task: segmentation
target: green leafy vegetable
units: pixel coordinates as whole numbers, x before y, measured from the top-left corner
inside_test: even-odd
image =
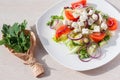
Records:
[[[109,15],[108,17],[108,14],[103,14],[105,15],[102,15],[104,19],[108,19]]]
[[[107,41],[111,38],[110,37],[108,34],[107,36],[105,36],[104,40]]]
[[[11,26],[6,24],[3,24],[3,27],[1,31],[2,31],[3,37],[1,41],[0,39],[0,45],[4,45],[12,49],[16,52],[20,53],[24,53],[27,52],[27,51],[30,47],[30,35],[29,34],[25,34],[25,30],[27,23],[25,19],[21,24],[17,23],[15,23]]]
[[[55,20],[63,20],[64,19],[63,16],[61,16],[53,15],[52,17],[51,15],[51,20],[47,22],[47,26],[53,26]]]
[[[89,58],[89,55],[86,48],[82,48],[78,54],[79,54],[81,59]]]

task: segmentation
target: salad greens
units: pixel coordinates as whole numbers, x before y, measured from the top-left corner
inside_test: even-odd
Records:
[[[51,20],[47,22],[48,27],[49,26],[53,26],[54,22],[56,19],[59,20],[63,20],[64,19],[63,16],[53,15],[52,17],[51,15]]]
[[[25,30],[27,23],[27,22],[25,19],[21,24],[17,23],[15,23],[11,26],[12,25],[3,24],[3,27],[1,31],[2,31],[3,37],[1,41],[0,39],[0,45],[4,45],[9,48],[14,50],[15,52],[19,53],[23,53],[27,52],[27,51],[30,47],[30,35],[29,34],[25,34]]]

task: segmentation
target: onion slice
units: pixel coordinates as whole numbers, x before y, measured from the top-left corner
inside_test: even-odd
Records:
[[[78,56],[81,61],[84,62],[88,62],[92,60],[91,56],[90,58],[81,59],[80,56],[81,55]]]
[[[101,52],[101,48],[99,46],[97,52],[93,55],[89,55],[93,58],[96,59],[100,57],[101,57],[102,53]]]
[[[96,12],[97,18],[95,21],[96,23],[99,19],[99,16]]]
[[[55,20],[53,24],[54,25],[49,27],[52,29],[56,29],[55,30],[62,25],[63,25],[62,21],[58,20]]]
[[[98,47],[94,49],[96,49],[97,50],[92,53],[88,52],[88,54],[89,54],[91,58],[97,59],[97,58],[101,57],[102,54],[101,49],[98,45],[97,43],[93,43]],[[88,48],[86,49],[89,49],[89,46],[91,46],[91,44],[89,44]],[[86,50],[88,51],[90,50],[88,50]]]
[[[82,38],[82,34],[80,34],[78,33],[79,36],[76,38],[75,38],[70,35],[74,34],[76,33],[71,32],[66,36],[71,40],[80,40]]]

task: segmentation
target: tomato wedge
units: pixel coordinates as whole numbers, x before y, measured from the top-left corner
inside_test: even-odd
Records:
[[[94,42],[98,43],[98,42],[103,40],[106,35],[105,33],[96,32],[91,34],[90,33],[90,37]]]
[[[68,10],[65,10],[65,14],[66,18],[73,21],[77,21],[78,19],[79,18],[74,18],[73,14],[72,16],[72,11]]]
[[[74,9],[80,6],[85,6],[86,4],[86,0],[80,0],[77,2],[75,2],[71,4],[72,8]]]
[[[108,28],[109,30],[113,31],[117,29],[118,25],[118,23],[116,19],[114,18],[108,18],[107,22]]]
[[[58,38],[62,36],[64,34],[68,34],[71,30],[71,29],[67,27],[69,26],[64,25],[60,26],[56,31],[56,38]]]

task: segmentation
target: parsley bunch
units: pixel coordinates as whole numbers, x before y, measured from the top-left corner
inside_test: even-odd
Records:
[[[13,49],[15,52],[19,53],[23,53],[27,52],[27,51],[30,47],[30,35],[29,34],[25,34],[25,31],[24,33],[27,23],[25,19],[21,24],[17,23],[15,23],[11,26],[6,24],[3,24],[2,31],[1,29],[3,36],[2,40],[0,40],[0,45],[4,45],[8,47],[9,48]]]

